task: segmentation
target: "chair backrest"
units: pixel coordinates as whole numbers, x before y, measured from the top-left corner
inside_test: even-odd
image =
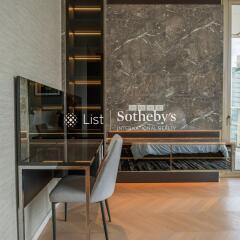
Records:
[[[122,139],[120,135],[119,134],[115,134],[111,139],[110,144],[108,146],[107,150],[107,154],[111,151],[113,146],[115,143],[117,139]]]
[[[91,197],[91,201],[93,202],[97,202],[102,201],[108,198],[113,194],[115,187],[118,169],[121,153],[123,140],[122,139],[119,135],[117,135],[113,137],[113,141],[102,164],[101,169],[98,175],[92,191]]]

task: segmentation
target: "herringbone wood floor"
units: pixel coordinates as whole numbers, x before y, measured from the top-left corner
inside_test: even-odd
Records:
[[[168,184],[118,184],[114,195],[109,201],[112,214],[112,222],[109,226],[110,240],[236,240],[240,239],[240,179],[222,179],[220,183],[190,183]],[[84,228],[84,207],[75,204],[70,206],[68,223],[61,221],[63,214],[62,205],[58,210],[58,220],[57,224],[58,240],[80,240],[85,239]],[[91,219],[92,221],[91,234],[91,240],[105,240],[101,222],[99,209],[97,205],[93,205],[91,209]],[[51,240],[51,225],[50,221],[41,236],[39,240]]]

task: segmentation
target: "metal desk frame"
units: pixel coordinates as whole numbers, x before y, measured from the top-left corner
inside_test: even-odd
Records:
[[[90,196],[91,192],[90,185],[90,171],[91,165],[87,166],[75,166],[77,165],[72,166],[70,165],[62,166],[44,165],[46,166],[40,165],[19,165],[18,168],[18,239],[21,240],[25,240],[25,227],[24,206],[24,194],[22,182],[23,170],[84,170],[85,172],[85,178],[86,200],[86,217],[87,235],[87,239],[90,240],[90,224],[91,226],[90,219]],[[100,144],[96,153],[99,157],[100,163],[103,158],[103,143],[100,143]]]

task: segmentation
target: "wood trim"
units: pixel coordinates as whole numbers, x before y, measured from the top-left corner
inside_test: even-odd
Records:
[[[222,1],[220,0],[107,0],[107,4],[157,4],[155,5],[164,4],[213,4],[220,5]]]
[[[153,142],[153,143],[158,142],[169,144],[195,144],[200,143],[211,144],[215,143],[216,144],[224,144],[226,143],[222,141],[221,136],[221,131],[219,130],[187,130],[165,131],[149,131],[140,130],[136,131],[109,131],[107,134],[107,139],[108,141],[112,138],[114,134],[120,134],[124,141],[124,143],[132,143],[132,142],[136,143],[136,142],[140,143]]]
[[[127,146],[129,145],[130,146],[133,144],[153,144],[170,145],[206,145],[211,145],[209,144],[215,145],[215,144],[231,146],[235,144],[234,143],[220,142],[209,142],[205,141],[199,142],[201,141],[189,142],[183,142],[185,141],[180,142],[176,142],[168,141],[170,142],[162,141],[155,141],[158,139],[151,141],[130,141],[128,142],[124,141],[124,145]],[[108,144],[110,142],[110,138],[108,138],[107,141]]]
[[[117,182],[120,183],[158,183],[163,182],[161,183],[186,182],[219,182],[219,172],[210,171],[206,172],[194,171],[189,172],[185,172],[181,171],[183,172],[120,172],[118,173]]]
[[[198,159],[196,160],[203,159],[213,159],[217,160],[221,159],[222,160],[226,159],[226,157],[219,156],[219,157],[199,156],[197,157],[196,155],[195,157],[191,156],[178,157],[172,156],[172,160],[189,160]],[[169,157],[165,157],[157,156],[159,157],[153,156],[151,157],[145,157],[140,160],[170,160],[170,158]],[[121,157],[121,160],[134,160],[134,158],[132,157]]]
[[[153,144],[170,145],[226,145],[226,143],[224,142],[205,142],[207,141],[203,142],[172,142],[154,141],[148,142],[150,141],[142,142],[144,141],[140,142],[136,141],[129,142],[125,142],[124,140],[124,145],[141,144]]]
[[[176,132],[183,132],[181,133],[188,132],[219,132],[220,134],[221,130],[173,130],[175,131],[169,130],[157,130],[153,131],[139,130],[125,131],[127,130],[111,130],[107,132],[110,133],[119,133],[117,132],[122,133],[120,132],[125,133],[132,133],[132,132],[136,133],[140,132],[139,133],[145,132],[143,133],[153,133],[151,132],[156,133],[154,132],[158,133],[173,132],[175,133]]]
[[[76,7],[69,7],[69,11],[73,11],[88,12],[98,12],[102,10],[101,7],[102,6],[88,6],[78,7],[74,6]]]
[[[185,140],[185,143],[184,141],[182,142],[176,141],[175,143],[177,144],[181,144],[181,143],[185,144],[189,143],[190,145],[192,142],[192,140],[204,140],[208,139],[217,140],[215,137],[214,139],[209,137],[210,138],[187,138],[187,139],[191,141],[186,141],[186,138],[155,138],[142,137],[136,138],[124,138],[123,136],[124,141],[128,140],[129,141],[133,140],[132,141],[140,143],[147,143],[145,142],[151,143],[151,142],[148,141],[150,140],[154,141],[152,143],[153,143],[157,142],[156,140],[160,141],[159,142],[168,144],[169,143],[173,143],[175,142],[168,142],[165,140]],[[216,142],[206,142],[209,143],[222,143],[218,141],[214,141]],[[107,138],[108,142],[111,138]],[[200,144],[204,142],[199,141]],[[198,143],[198,142],[193,142],[195,143],[194,144]],[[165,141],[165,142],[163,141],[164,139]],[[224,143],[226,142],[221,142]]]
[[[69,32],[69,35],[82,36],[101,36],[102,34],[102,32],[100,31],[75,31],[73,32]]]

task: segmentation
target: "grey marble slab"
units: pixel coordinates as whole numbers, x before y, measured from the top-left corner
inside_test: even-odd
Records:
[[[111,119],[111,128],[116,129],[120,126],[130,125],[135,126],[149,125],[149,122],[117,122],[116,117],[117,111],[126,111],[129,105],[136,104],[155,105],[164,105],[164,113],[176,113],[176,121],[171,123],[175,129],[221,129],[222,115],[223,55],[223,7],[219,5],[116,5],[107,5],[106,20],[106,67],[105,95],[106,110],[105,119],[107,131],[110,127],[110,117]],[[155,122],[150,125],[161,125],[160,122]]]

